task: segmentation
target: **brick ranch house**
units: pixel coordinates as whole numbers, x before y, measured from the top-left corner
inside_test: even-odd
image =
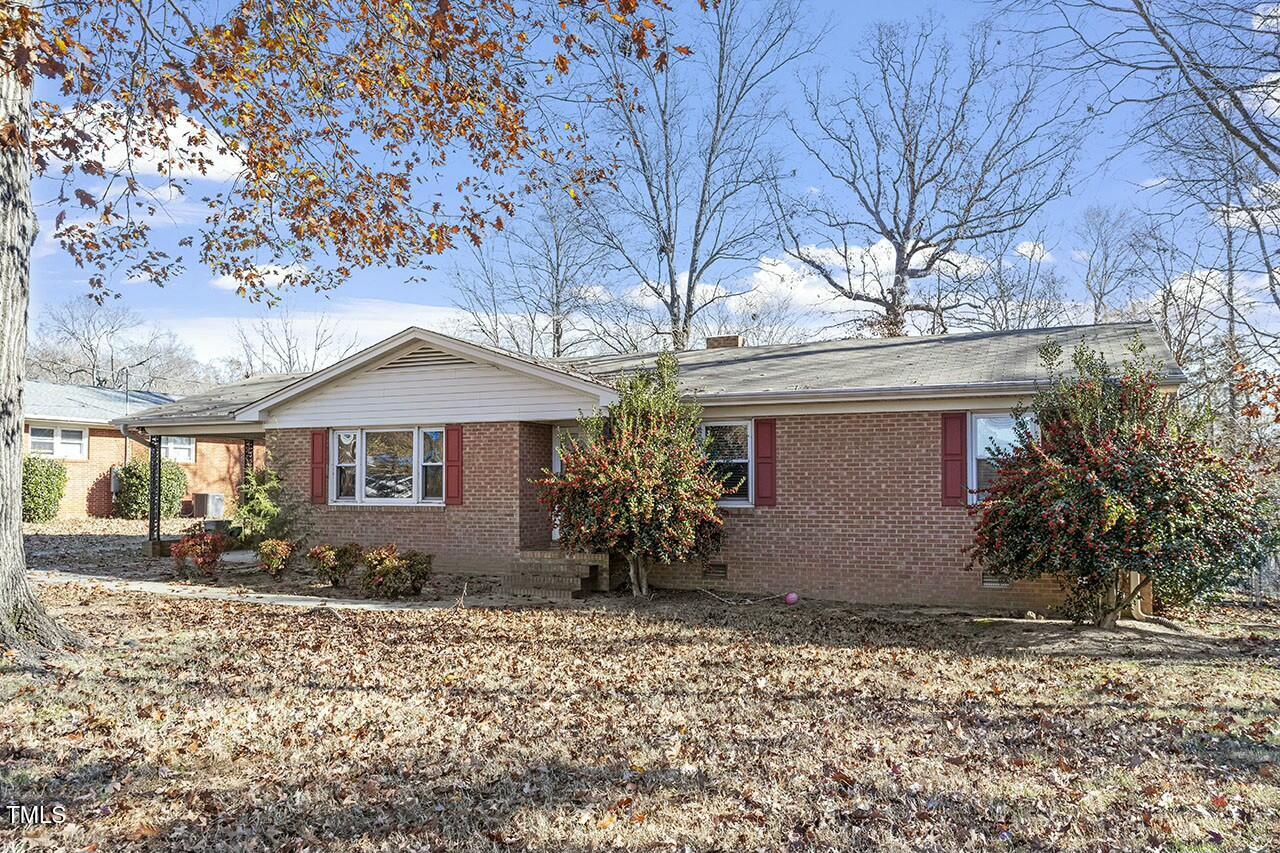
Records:
[[[56,459],[64,464],[69,474],[57,518],[108,517],[114,514],[111,470],[149,452],[147,447],[135,438],[126,438],[125,433],[111,422],[157,405],[173,403],[173,397],[159,393],[33,381],[24,382],[23,448],[26,454]],[[160,442],[160,457],[178,462],[186,473],[188,481],[185,509],[189,513],[192,493],[222,493],[230,502],[236,495],[243,476],[241,443],[190,436],[171,436]]]
[[[1055,583],[1006,583],[965,569],[972,528],[966,505],[990,475],[988,443],[1010,438],[1011,410],[1046,379],[1037,349],[1051,338],[1068,350],[1085,343],[1117,364],[1136,336],[1160,362],[1169,389],[1186,380],[1156,330],[1148,324],[1130,323],[893,339],[853,339],[760,347],[740,346],[736,337],[708,339],[708,348],[677,353],[684,393],[702,406],[714,463],[742,476],[743,486],[723,501],[727,545],[709,567],[655,567],[654,584],[747,592],[796,591],[805,596],[870,603],[903,603],[1000,608],[1049,608],[1059,596]],[[653,364],[654,354],[607,356],[558,362],[535,360],[412,327],[314,374],[248,382],[144,411],[126,420],[129,427],[154,437],[177,435],[262,440],[290,495],[305,500],[316,540],[371,545],[392,542],[434,554],[439,570],[491,574],[551,571],[554,528],[530,481],[556,462],[556,448],[579,414],[616,400],[611,378]]]

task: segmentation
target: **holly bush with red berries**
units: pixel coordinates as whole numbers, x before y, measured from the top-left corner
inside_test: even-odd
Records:
[[[540,501],[549,508],[559,529],[560,543],[566,551],[622,554],[628,559],[633,595],[648,594],[647,565],[653,561],[668,564],[705,560],[721,548],[724,526],[716,504],[726,491],[724,481],[708,467],[705,444],[699,436],[700,408],[681,402],[676,380],[676,358],[668,354],[660,357],[654,370],[623,377],[618,383],[620,399],[606,410],[579,419],[585,436],[579,442],[569,440],[561,449],[562,473],[547,472],[536,482]]]
[[[1149,584],[1160,607],[1183,605],[1219,594],[1243,571],[1263,560],[1271,537],[1271,508],[1244,461],[1224,457],[1207,438],[1208,415],[1183,411],[1175,396],[1160,389],[1160,377],[1135,343],[1121,368],[1113,371],[1101,355],[1083,347],[1073,353],[1071,373],[1060,370],[1062,348],[1051,344],[1041,350],[1053,379],[1015,419],[1016,441],[1012,447],[990,449],[999,476],[973,511],[978,522],[972,564],[1011,580],[1056,577],[1067,590],[1066,608],[1072,617],[1110,627]],[[1140,584],[1127,583],[1130,571],[1142,575]]]

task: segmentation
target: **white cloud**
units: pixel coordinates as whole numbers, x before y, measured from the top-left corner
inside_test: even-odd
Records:
[[[256,273],[260,278],[260,285],[268,289],[273,289],[278,287],[288,279],[305,274],[306,269],[299,265],[284,266],[268,264],[256,267]],[[215,289],[229,291],[238,291],[243,287],[248,287],[248,283],[244,280],[227,274],[221,274],[211,279],[208,284]]]
[[[1056,260],[1053,255],[1044,244],[1036,241],[1024,241],[1016,245],[1014,249],[1016,254],[1032,262],[1048,263],[1052,263]]]
[[[137,116],[132,116],[130,125],[118,105],[103,102],[80,108],[70,119],[73,126],[84,131],[91,138],[103,140],[96,148],[81,149],[77,161],[97,160],[109,174],[122,174],[130,170],[143,179],[154,176],[221,182],[228,182],[243,173],[244,164],[214,130],[186,115],[181,115],[171,124],[151,123]],[[191,163],[198,158],[205,161],[203,173]]]

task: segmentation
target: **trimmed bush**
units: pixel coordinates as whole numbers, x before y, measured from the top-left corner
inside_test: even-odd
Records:
[[[366,594],[382,598],[396,598],[419,594],[430,572],[432,557],[415,551],[399,553],[396,545],[391,544],[366,551],[363,558],[366,568],[361,580],[361,587]]]
[[[177,569],[185,568],[189,560],[203,576],[216,579],[220,568],[222,555],[229,549],[232,543],[229,537],[221,533],[192,532],[172,545],[171,554]]]
[[[348,543],[338,547],[326,544],[317,545],[309,551],[307,556],[312,568],[318,577],[329,582],[331,586],[336,587],[345,585],[350,575],[359,565],[362,559],[362,550],[358,543]]]
[[[120,487],[115,506],[117,517],[129,519],[143,519],[148,517],[148,498],[150,467],[149,461],[146,457],[133,460],[119,469]],[[174,518],[180,514],[184,497],[189,489],[186,475],[178,463],[171,460],[163,460],[161,464],[160,491],[160,513],[162,518]]]
[[[48,522],[55,518],[65,491],[68,475],[65,465],[56,460],[35,456],[28,456],[23,459],[22,482],[22,521],[27,522]]]
[[[259,566],[273,577],[279,577],[284,571],[294,551],[294,544],[288,540],[274,539],[268,539],[261,542],[258,546]]]

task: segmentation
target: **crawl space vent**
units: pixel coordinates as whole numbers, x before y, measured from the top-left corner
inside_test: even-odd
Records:
[[[705,579],[727,579],[728,568],[726,563],[709,563],[705,565],[702,571],[702,577]]]
[[[453,366],[468,364],[469,360],[426,346],[422,346],[399,356],[377,368],[379,370],[391,370],[422,367]]]

